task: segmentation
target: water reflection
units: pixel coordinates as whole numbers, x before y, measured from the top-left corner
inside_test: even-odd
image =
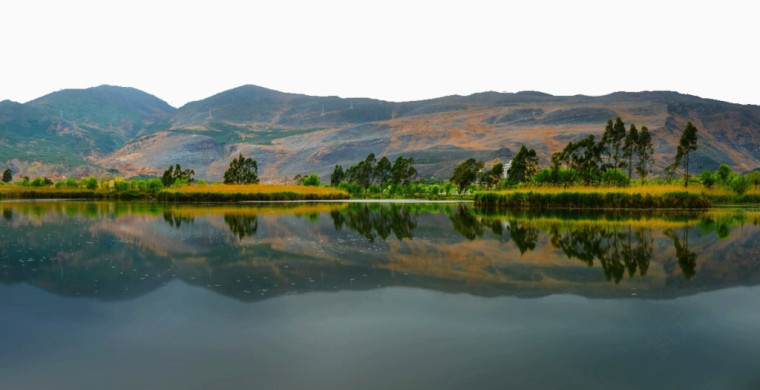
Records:
[[[241,300],[256,300],[285,294],[352,289],[368,289],[396,285],[488,296],[498,295],[537,296],[558,293],[570,293],[587,296],[631,296],[631,287],[639,297],[664,298],[696,293],[705,290],[760,282],[760,265],[755,264],[758,214],[754,211],[715,210],[699,214],[618,213],[610,215],[566,212],[533,214],[519,213],[488,215],[475,212],[464,204],[330,204],[278,206],[167,206],[132,203],[51,202],[5,203],[0,228],[0,282],[7,284],[26,282],[60,295],[120,299],[145,294],[175,278]]]

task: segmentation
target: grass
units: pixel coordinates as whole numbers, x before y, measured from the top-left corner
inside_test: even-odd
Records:
[[[475,197],[475,206],[484,209],[512,208],[516,209],[571,208],[639,208],[643,209],[654,208],[707,208],[717,203],[733,204],[740,203],[760,203],[760,189],[754,187],[741,196],[725,188],[706,188],[699,184],[692,184],[688,187],[676,184],[668,185],[650,185],[630,187],[605,187],[573,186],[569,187],[541,186],[522,187],[514,190],[478,193]]]
[[[248,201],[276,201],[299,200],[328,200],[349,199],[348,193],[342,190],[332,188],[292,185],[254,184],[244,185],[209,184],[203,185],[192,184],[160,191],[157,195],[158,199],[162,201],[203,202]]]

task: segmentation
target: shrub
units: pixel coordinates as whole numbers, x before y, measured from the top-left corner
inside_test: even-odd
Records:
[[[629,181],[629,177],[618,169],[609,169],[602,174],[601,179],[602,184],[610,186],[622,187],[627,185]]]
[[[302,184],[305,186],[319,186],[320,184],[320,180],[317,174],[313,173],[307,177],[303,179]]]
[[[733,190],[739,195],[743,195],[746,191],[749,185],[748,181],[744,177],[744,176],[739,174],[735,174],[732,179],[730,185]]]
[[[709,189],[713,187],[716,182],[716,178],[715,173],[714,175],[712,171],[705,170],[700,174],[699,178],[703,186],[704,186]]]

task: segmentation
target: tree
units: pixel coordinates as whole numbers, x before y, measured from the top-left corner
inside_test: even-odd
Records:
[[[378,162],[374,170],[374,177],[378,184],[382,186],[386,182],[390,181],[391,177],[392,164],[387,157],[383,156]]]
[[[689,175],[689,171],[690,153],[698,148],[697,128],[690,122],[688,122],[680,138],[677,152],[675,166],[678,166],[683,160],[683,165],[685,169],[685,179],[684,181],[685,187],[688,187]]]
[[[346,173],[350,182],[358,184],[366,190],[372,183],[374,176],[374,167],[375,157],[374,153],[370,153],[365,160],[363,160],[348,169]]]
[[[504,175],[504,167],[502,162],[497,162],[499,163],[494,164],[492,168],[487,171],[483,173],[481,180],[486,187],[491,188],[497,184],[501,180]]]
[[[228,168],[224,174],[224,184],[257,184],[259,181],[257,173],[258,169],[256,161],[250,158],[245,158],[241,153],[238,158],[233,158]]]
[[[177,164],[173,167],[171,166],[167,169],[164,172],[161,180],[165,187],[175,184],[178,180],[185,181],[189,183],[193,181],[192,176],[196,173],[191,169],[182,170],[181,165]]]
[[[645,180],[648,175],[653,153],[652,139],[648,129],[646,126],[642,126],[641,130],[638,136],[638,140],[636,146],[636,153],[638,154],[639,160],[635,168],[637,173],[641,179]]]
[[[627,160],[626,165],[628,169],[628,181],[632,177],[634,165],[633,162],[634,157],[637,153],[639,140],[639,133],[634,123],[632,123],[628,132],[625,138],[623,149],[623,157]]]
[[[587,184],[597,180],[600,175],[601,153],[603,149],[603,143],[596,145],[594,135],[590,135],[576,142],[569,142],[565,149],[553,156],[553,162],[564,163],[569,169],[577,171],[579,177]]]
[[[336,165],[332,174],[331,173],[331,178],[330,182],[332,187],[337,187],[340,183],[340,182],[344,180],[345,176],[345,173],[341,165]]]
[[[602,169],[602,171],[611,168],[617,169],[622,167],[621,154],[626,136],[625,124],[620,117],[617,117],[613,125],[612,120],[608,120],[605,130],[600,141],[600,155],[603,154],[607,156],[607,160]]]
[[[478,173],[484,166],[483,161],[477,161],[473,158],[469,158],[469,159],[461,163],[455,168],[454,173],[450,180],[459,187],[460,194],[463,194],[468,186],[476,181]]]
[[[413,157],[407,158],[403,158],[403,156],[399,156],[395,161],[390,171],[391,182],[396,185],[408,186],[413,181],[417,175],[417,170],[413,167],[414,161]]]
[[[526,182],[538,171],[537,167],[538,161],[537,154],[533,148],[527,149],[523,143],[517,154],[513,157],[511,165],[507,172],[507,181],[510,185],[514,185]]]
[[[4,171],[2,175],[2,180],[3,182],[8,183],[12,181],[12,172],[10,168],[9,168],[5,170]]]
[[[734,172],[732,170],[729,166],[725,164],[721,164],[715,172],[716,180],[718,183],[724,186],[728,186],[731,182],[732,177],[734,176]]]

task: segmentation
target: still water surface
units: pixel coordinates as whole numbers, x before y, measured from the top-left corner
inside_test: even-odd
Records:
[[[133,203],[50,202],[0,202],[0,389],[229,389],[252,388],[313,389],[393,388],[688,389],[760,389],[760,212],[749,210],[715,210],[699,213],[559,213],[485,215],[459,204],[313,204],[246,206],[169,206]]]

